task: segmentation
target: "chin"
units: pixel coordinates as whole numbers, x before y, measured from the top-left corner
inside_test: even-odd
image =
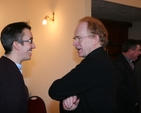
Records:
[[[77,55],[80,57],[85,58],[87,56],[81,55]]]
[[[79,57],[82,57],[84,55],[78,54]]]
[[[27,58],[24,60],[30,60],[32,58],[30,57],[31,58]]]

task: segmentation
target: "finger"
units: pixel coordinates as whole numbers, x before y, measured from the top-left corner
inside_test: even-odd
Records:
[[[67,109],[67,108],[65,104],[63,102],[62,105],[63,103],[63,107],[66,111]]]
[[[69,104],[68,99],[65,99],[63,102],[64,105],[68,108],[69,108]]]
[[[74,104],[77,100],[77,96],[73,96],[73,102]]]
[[[69,109],[72,110],[76,109],[78,104],[73,104],[73,106]]]
[[[67,99],[69,109],[70,108],[71,108],[73,104],[73,97],[71,97]]]
[[[70,97],[64,100],[63,101],[64,105],[68,108],[72,108],[71,107],[73,104],[73,99],[74,98]]]

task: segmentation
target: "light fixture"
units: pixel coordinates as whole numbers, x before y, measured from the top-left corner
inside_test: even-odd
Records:
[[[53,17],[51,19],[48,15],[46,16],[45,16],[43,21],[42,24],[46,25],[48,20],[53,21],[54,21],[54,11],[53,13]]]

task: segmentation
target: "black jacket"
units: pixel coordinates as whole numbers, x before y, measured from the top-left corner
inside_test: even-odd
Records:
[[[49,94],[51,98],[60,101],[60,102],[66,98],[72,96],[77,95],[80,100],[78,107],[71,113],[116,113],[116,76],[114,67],[112,62],[110,58],[107,54],[103,49],[104,48],[100,47],[92,52],[73,69],[70,72],[60,79],[54,81],[49,90]],[[60,113],[70,112],[63,110],[61,103],[60,108]]]
[[[25,89],[25,85],[23,79],[23,77],[21,73],[15,63],[9,59],[3,56],[0,59],[0,113],[27,113],[27,94]]]
[[[137,64],[135,68],[135,78],[137,89],[139,101],[139,113],[141,113],[141,58],[137,63]]]
[[[118,87],[117,92],[117,104],[119,113],[122,113],[123,109],[124,110],[126,111],[123,113],[135,113],[134,108],[135,110],[135,104],[138,103],[138,99],[137,92],[135,85],[135,78],[134,71],[129,64],[125,57],[122,54],[119,56],[113,61],[114,63],[115,68],[117,73],[118,79],[117,83]]]

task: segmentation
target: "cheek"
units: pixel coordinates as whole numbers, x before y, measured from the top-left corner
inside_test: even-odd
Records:
[[[81,46],[86,53],[89,53],[89,51],[91,47],[91,43],[89,42],[85,42],[81,44]]]
[[[23,48],[23,53],[27,53],[30,49],[32,47],[29,46],[27,46]]]
[[[134,53],[137,55],[140,53],[137,51]]]
[[[84,45],[88,48],[92,47],[93,44],[91,40],[90,42],[89,40],[85,42]]]
[[[87,43],[85,42],[81,43],[80,42],[80,46],[84,49],[82,50],[86,49]]]
[[[138,57],[139,53],[138,55],[138,52],[136,52],[132,55],[135,57]]]

